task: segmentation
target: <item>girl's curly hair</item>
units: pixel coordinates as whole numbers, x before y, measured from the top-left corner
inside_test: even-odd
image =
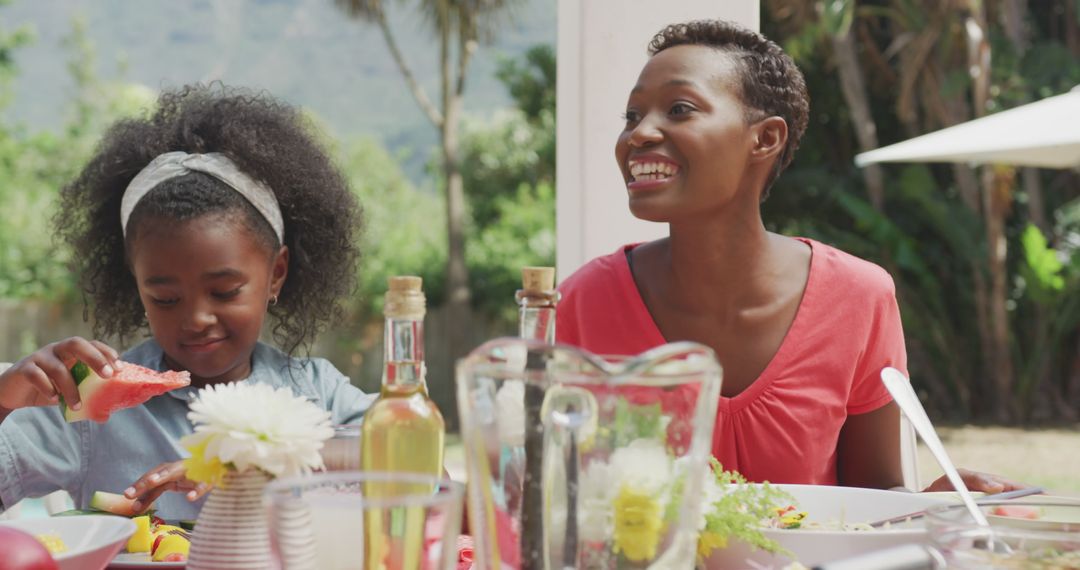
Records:
[[[150,117],[120,120],[109,129],[79,176],[62,189],[59,209],[54,220],[59,237],[71,247],[85,302],[84,319],[92,305],[95,334],[126,338],[147,324],[135,280],[129,267],[120,216],[121,197],[131,180],[155,157],[170,151],[225,154],[244,172],[273,189],[284,217],[285,243],[290,251],[288,276],[275,305],[269,307],[275,340],[290,354],[302,345],[308,346],[327,323],[341,315],[340,299],[355,290],[358,233],[361,223],[359,206],[342,173],[334,165],[309,122],[296,109],[265,94],[217,85],[194,85],[163,93]],[[268,224],[244,198],[211,176],[193,173],[161,183],[135,209],[128,224],[130,241],[140,220],[164,219],[187,220],[213,213],[244,224],[273,252],[279,242]]]
[[[774,42],[754,31],[724,20],[699,20],[667,26],[653,37],[649,45],[649,54],[654,55],[669,48],[680,45],[701,45],[711,47],[731,55],[737,67],[737,78],[743,102],[749,109],[783,118],[788,125],[788,138],[771,177],[766,183],[762,199],[767,197],[768,189],[778,176],[792,161],[808,123],[809,111],[809,96],[804,77],[792,59]]]

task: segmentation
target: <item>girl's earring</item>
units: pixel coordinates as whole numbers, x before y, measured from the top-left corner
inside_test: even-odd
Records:
[[[278,296],[276,295],[272,295],[269,300],[269,305],[272,306],[276,305],[278,301]]]

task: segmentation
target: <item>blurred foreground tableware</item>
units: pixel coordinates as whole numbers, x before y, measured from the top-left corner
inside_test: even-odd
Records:
[[[29,519],[22,519],[0,522],[0,525],[16,528],[34,536],[52,535],[58,538],[66,548],[65,552],[54,555],[54,559],[61,570],[102,570],[124,546],[135,530],[135,523],[128,518],[109,515],[86,515],[84,516]],[[0,548],[0,558],[5,556],[3,548]]]
[[[325,471],[360,471],[360,437],[361,429],[359,425],[338,425],[334,428],[334,435],[328,440],[324,442],[324,446],[320,452],[324,461]]]
[[[930,547],[939,553],[946,567],[952,569],[1080,569],[1080,505],[1044,500],[1035,498],[985,503],[978,506],[991,524],[987,528],[974,523],[964,510],[954,505],[942,505],[928,510],[926,520]],[[989,549],[987,544],[1006,544],[1011,550],[1006,552]]]
[[[923,545],[909,544],[872,552],[815,566],[813,570],[935,570],[937,566],[937,561],[932,553]]]
[[[988,496],[980,492],[972,494],[977,505],[985,502],[1004,501],[1044,493],[1044,488],[1035,486],[996,494]],[[890,525],[913,521],[925,516],[925,511],[919,511],[879,520],[869,523],[871,527],[886,527]],[[960,494],[955,492],[935,492],[933,493],[923,493],[924,496],[935,496],[953,498],[958,501],[962,501]]]
[[[703,491],[721,382],[721,369],[711,349],[694,343],[671,343],[633,357],[605,358],[568,346],[506,338],[486,343],[457,364],[457,389],[469,484],[468,504],[477,570],[580,568],[693,568],[696,555]]]
[[[463,509],[464,487],[461,483],[430,476],[397,473],[336,472],[275,481],[267,487],[265,500],[271,534],[271,547],[274,558],[283,570],[377,570],[454,570],[458,559],[458,540]]]

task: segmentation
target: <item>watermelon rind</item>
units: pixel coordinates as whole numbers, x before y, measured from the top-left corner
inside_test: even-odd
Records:
[[[88,365],[81,361],[76,361],[76,362],[70,371],[77,387],[87,377],[94,372],[92,370]]]
[[[84,402],[106,382],[86,364],[80,361],[72,367],[71,372],[79,391],[80,397]],[[72,410],[68,408],[65,401],[61,397],[60,402],[61,408],[66,421],[70,423],[90,419],[88,413],[89,406],[85,405],[81,406],[79,410]]]

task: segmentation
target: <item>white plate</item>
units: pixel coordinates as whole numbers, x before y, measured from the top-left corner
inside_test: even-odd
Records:
[[[153,562],[149,553],[128,553],[124,552],[117,555],[109,565],[108,568],[113,569],[154,569],[185,568],[187,562]]]
[[[949,499],[914,493],[845,487],[775,484],[794,498],[798,510],[808,512],[807,521],[843,520],[851,523],[871,521],[918,511],[937,504],[950,503]],[[868,552],[905,544],[922,542],[925,538],[925,526],[919,521],[897,527],[867,531],[846,531],[811,529],[763,529],[763,534],[792,552],[800,563],[808,567]],[[768,568],[782,568],[792,561],[786,557],[753,550],[741,541],[732,541],[727,548],[716,550],[707,562],[708,569],[761,567]]]

